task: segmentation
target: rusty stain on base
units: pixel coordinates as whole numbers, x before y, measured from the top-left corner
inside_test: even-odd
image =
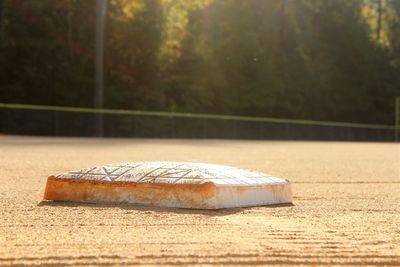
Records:
[[[212,209],[217,208],[209,204],[214,202],[216,187],[213,183],[207,183],[199,185],[155,184],[133,183],[119,182],[111,183],[68,180],[63,180],[52,177],[48,177],[44,198],[46,200],[71,201],[94,202],[109,202],[126,203],[156,206],[191,208],[197,208]]]

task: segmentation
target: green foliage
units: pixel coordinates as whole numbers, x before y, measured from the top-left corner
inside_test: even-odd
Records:
[[[233,0],[229,1],[201,0],[109,0],[106,29],[105,81],[105,107],[114,108],[212,113],[374,123],[393,123],[394,97],[400,93],[400,0],[383,0],[380,40],[376,39],[377,0],[334,0],[330,1],[312,0]],[[2,0],[0,6],[0,102],[78,106],[93,107],[94,75],[94,32],[95,0]]]
[[[93,22],[94,15],[92,11],[94,1],[79,1],[79,9],[77,5],[78,1],[61,1],[7,0],[2,2],[0,57],[0,93],[1,98],[8,102],[21,102],[43,104],[74,105],[91,105],[93,82],[92,74],[93,68],[93,34],[89,34],[94,31]]]

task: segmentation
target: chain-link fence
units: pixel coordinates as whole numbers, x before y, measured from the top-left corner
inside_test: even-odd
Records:
[[[78,108],[7,104],[0,104],[0,132],[7,134],[38,135],[53,136],[98,136],[97,121],[102,120],[104,137],[141,137],[164,138],[210,138],[233,139],[260,139],[283,140],[319,140],[362,141],[386,141],[390,142],[395,140],[395,126],[315,121],[293,120],[269,118],[263,118],[201,114],[114,110],[101,110]]]

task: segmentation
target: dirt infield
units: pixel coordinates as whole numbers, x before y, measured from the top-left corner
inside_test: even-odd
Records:
[[[195,140],[104,139],[52,138],[0,136],[0,266],[15,265],[39,265],[43,266],[90,265],[178,264],[182,265],[209,264],[332,265],[377,265],[400,266],[400,145],[385,143],[293,142]],[[213,211],[204,211],[142,207],[122,205],[103,205],[41,202],[47,175],[107,163],[145,160],[159,160],[190,161],[222,164],[253,169],[291,180],[294,197],[294,205]]]

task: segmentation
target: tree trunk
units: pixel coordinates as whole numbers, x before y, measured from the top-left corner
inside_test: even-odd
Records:
[[[286,4],[286,0],[281,0],[280,14],[281,20],[281,22],[280,35],[282,41],[284,39],[285,31],[285,18]]]
[[[384,0],[378,0],[378,11],[377,9],[378,15],[377,21],[376,36],[377,40],[380,41],[381,39],[382,20],[383,12],[382,1]]]
[[[68,3],[68,43],[70,58],[72,61],[73,57],[73,49],[72,44],[73,46],[72,33],[72,27],[73,5],[72,0],[69,0]]]
[[[1,0],[0,1],[0,38],[2,34],[3,17],[4,13],[3,15],[3,5],[4,3],[3,2],[5,1]]]

